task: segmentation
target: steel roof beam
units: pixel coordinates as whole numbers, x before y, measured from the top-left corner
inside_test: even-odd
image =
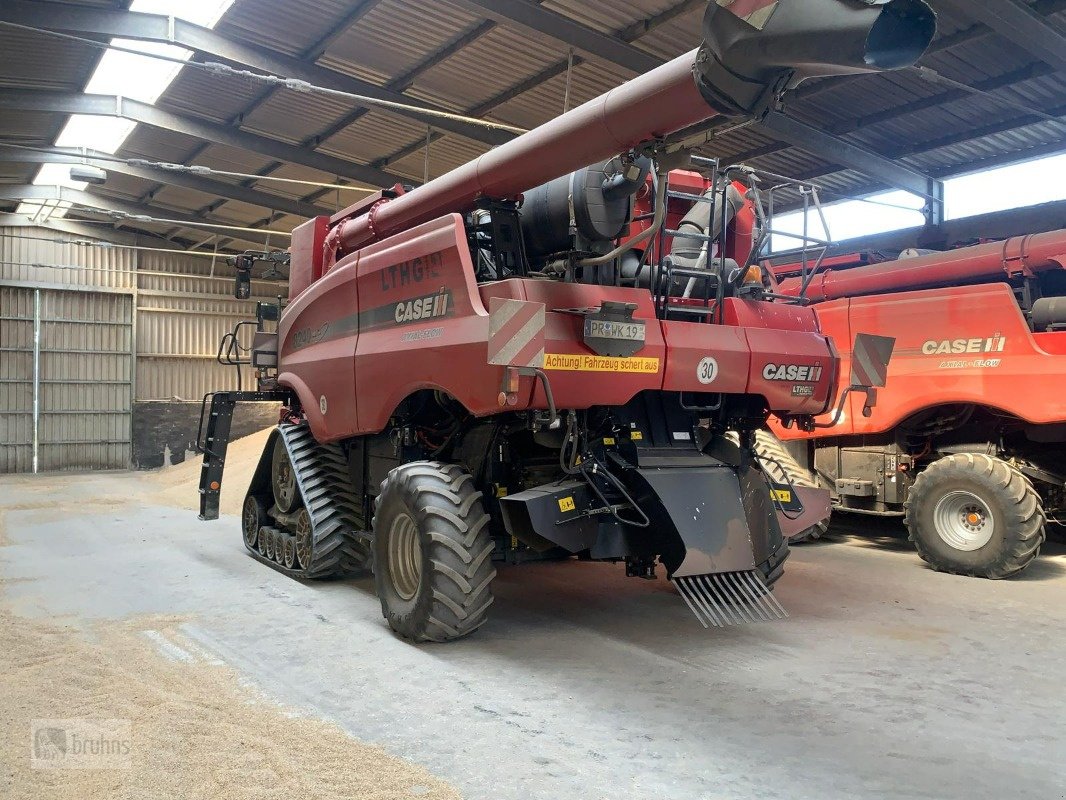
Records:
[[[332,44],[363,16],[377,6],[380,0],[364,0],[355,5],[333,28],[329,33],[315,41],[312,45],[301,52],[300,57],[301,61],[313,62],[323,55]],[[241,110],[228,120],[228,125],[237,126],[246,117],[281,91],[279,87],[269,86],[261,91]],[[211,142],[203,142],[185,159],[190,162],[201,156],[211,146]],[[267,175],[284,166],[284,162],[273,161],[260,170],[258,174]],[[157,185],[142,196],[143,200],[149,200],[157,192],[162,189],[163,185]],[[213,203],[198,209],[197,213],[207,213],[219,207],[222,203]],[[301,147],[317,148],[318,140],[313,137],[300,143]],[[243,180],[240,185],[251,188],[256,182],[252,180]]]
[[[312,63],[325,54],[328,49],[348,32],[352,26],[379,4],[382,0],[350,0],[352,7],[345,16],[332,26],[332,30],[320,38],[310,47],[304,50],[300,55],[301,60]]]
[[[415,66],[385,85],[391,90],[402,91],[410,87],[418,77],[454,55],[462,49],[495,28],[496,24],[490,20],[486,20],[475,27],[460,35]],[[339,133],[369,112],[368,108],[356,108],[329,126],[301,142],[301,146],[312,146],[318,142],[326,140]],[[302,198],[309,201],[317,200],[336,190],[324,187]],[[283,165],[275,161],[260,170],[260,175],[269,175]],[[246,112],[255,107],[263,98],[258,98]],[[371,166],[379,168],[386,165],[375,161]],[[251,185],[252,181],[247,181],[245,185]],[[471,116],[481,116],[479,113]]]
[[[949,5],[966,15],[982,22],[998,35],[1008,40],[1032,55],[1058,70],[1066,72],[1066,32],[1028,4],[1019,0],[943,0]]]
[[[432,110],[446,110],[369,82],[263,47],[229,39],[217,32],[175,17],[29,0],[5,0],[0,5],[0,19],[28,26],[74,33],[123,38],[177,45],[199,53],[286,77],[293,77],[325,87]],[[498,144],[513,138],[512,134],[461,121],[420,114],[415,110],[394,109],[393,112],[453,133],[490,144]]]
[[[549,66],[518,84],[512,86],[467,112],[473,115],[478,116],[509,101],[566,72],[569,63],[566,59]],[[375,160],[372,165],[381,168],[393,164],[425,147],[425,139],[420,139],[382,158]],[[571,64],[575,67],[586,62],[582,56],[575,55]],[[432,142],[437,141],[443,134],[433,134]]]
[[[974,91],[954,88],[926,97],[859,117],[855,117],[831,127],[833,133],[844,133],[858,130],[967,99],[972,99],[977,95],[989,95],[988,102],[996,102],[995,92],[1031,80],[1045,76],[1053,72],[1052,68],[1040,62],[1032,62],[1026,66],[1002,75],[979,81],[969,85]]]
[[[465,47],[483,36],[497,26],[493,21],[487,20],[442,45],[425,59],[396,78],[389,81],[386,85],[390,90],[401,92],[411,87],[420,76],[453,56]],[[324,141],[341,132],[370,111],[370,109],[358,107],[316,134],[311,138]],[[431,123],[432,127],[439,127],[435,123]],[[482,116],[477,114],[468,116]]]
[[[582,55],[574,55],[573,60],[564,59],[549,66],[532,76],[508,88],[474,107],[466,109],[465,114],[475,117],[480,117],[519,96],[566,72],[568,68],[576,67],[586,62]],[[703,8],[707,0],[681,0],[683,1],[651,17],[635,22],[616,35],[623,42],[631,42],[672,20],[699,7]],[[383,168],[399,161],[425,147],[425,140],[419,140],[373,162],[372,166]],[[443,134],[434,132],[430,142],[436,142]],[[316,199],[322,194],[317,192],[306,199]],[[493,27],[497,24],[493,19],[486,22]],[[469,32],[474,33],[487,23]]]
[[[855,132],[926,110],[974,97],[974,93],[958,89],[951,89],[944,92],[857,118],[833,125],[828,132],[835,134],[841,134]],[[990,93],[1053,73],[1052,67],[1037,61],[1013,72],[971,84],[979,93]],[[732,158],[737,161],[747,161],[781,152],[789,147],[788,143],[778,142],[742,152]],[[993,134],[1047,120],[1036,114],[1027,115],[1023,113],[1004,122],[997,123]],[[964,141],[976,138],[972,129],[963,133]],[[988,101],[995,102],[994,94]],[[892,157],[897,157],[898,153],[894,152]],[[1044,110],[1051,114],[1053,110]]]
[[[553,38],[584,53],[623,67],[635,73],[642,74],[650,71],[663,63],[658,57],[639,49],[612,35],[597,31],[529,0],[456,0],[456,4],[477,14],[507,25]]]
[[[104,213],[115,213],[129,215],[159,216],[190,223],[197,233],[203,234],[203,230],[195,224],[208,221],[194,216],[187,213],[158,206],[138,204],[103,195],[61,186],[0,184],[0,201],[20,202],[25,201],[46,201],[69,202],[75,205],[99,210]],[[265,243],[261,239],[247,238],[247,234],[238,232],[225,235],[261,249]],[[133,220],[119,220],[124,224],[156,224]]]
[[[581,55],[575,54],[572,60],[564,59],[548,66],[536,74],[508,88],[484,102],[465,111],[467,115],[478,117],[483,116],[492,110],[560,75],[565,74],[568,69],[585,63],[585,59]],[[628,44],[664,24],[697,8],[705,7],[706,0],[681,0],[683,1],[653,16],[636,22],[616,34],[617,38]],[[371,165],[382,168],[399,161],[424,147],[424,141],[417,141],[387,156],[376,160]],[[431,137],[433,142],[437,141],[443,134],[435,134]]]
[[[203,140],[227,145],[292,163],[306,166],[373,186],[390,186],[399,181],[399,177],[370,166],[355,163],[314,151],[299,148],[278,140],[200,118],[181,115],[138,101],[112,95],[94,95],[64,92],[48,92],[19,89],[0,89],[0,110],[17,110],[119,117]]]
[[[275,211],[307,217],[330,213],[329,211],[313,204],[247,188],[243,186],[222,181],[213,180],[192,174],[130,165],[122,162],[104,161],[93,161],[91,152],[85,156],[74,149],[67,149],[64,153],[55,152],[49,153],[6,147],[0,142],[0,162],[15,163],[41,163],[80,165],[89,162],[108,171],[164,185],[171,185],[189,189],[213,196],[246,203]]]
[[[1021,151],[998,154],[976,161],[969,161],[963,164],[939,168],[931,173],[935,179],[942,181],[957,175],[995,168],[1032,159],[1066,152],[1066,137]],[[1022,125],[1039,123],[1045,121],[1036,117],[1027,118],[1021,117],[971,130],[966,133],[910,145],[893,152],[893,158],[912,157],[1004,132]],[[879,182],[863,185],[847,192],[854,197],[863,197],[895,188]],[[820,168],[811,170],[796,177],[802,180],[813,180],[832,173],[837,170]],[[782,205],[781,212],[797,210],[801,205]],[[1066,105],[1049,110],[1053,113],[1066,114]]]
[[[926,198],[941,197],[936,179],[888,158],[816,129],[778,112],[772,110],[762,122],[761,128],[775,137],[791,145],[825,158],[835,164],[862,172],[888,184]]]

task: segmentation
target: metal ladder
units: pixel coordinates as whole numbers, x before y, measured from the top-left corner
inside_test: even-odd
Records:
[[[718,238],[706,234],[670,229],[664,227],[658,234],[658,250],[660,261],[656,268],[653,294],[657,316],[661,319],[688,319],[692,321],[713,322],[717,313],[718,287],[712,279],[719,277],[711,266],[704,270],[674,266],[669,256],[665,256],[667,244],[678,238],[693,240],[708,245],[708,265],[714,265],[714,260],[710,255],[711,244]],[[675,280],[689,278],[689,288],[694,292],[696,286],[702,286],[702,293],[694,298],[703,301],[701,306],[671,302],[671,290]],[[715,213],[717,192],[712,197],[670,189],[668,175],[665,196],[667,205],[673,199],[709,204],[708,220]]]

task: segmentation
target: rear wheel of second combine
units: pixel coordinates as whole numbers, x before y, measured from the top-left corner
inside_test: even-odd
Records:
[[[794,485],[799,487],[818,488],[816,479],[789,452],[778,438],[770,430],[760,429],[754,433],[754,450],[764,468],[777,483]],[[789,539],[792,544],[814,541],[821,538],[828,530],[828,520],[823,520]]]
[[[957,574],[996,579],[1009,577],[1022,571],[1038,554],[1045,537],[1045,517],[1040,497],[1024,474],[1004,460],[987,455],[966,453],[944,457],[928,466],[916,478],[907,502],[905,522],[919,555],[936,570]]]
[[[415,641],[447,641],[470,634],[483,624],[493,599],[490,584],[496,573],[491,560],[494,545],[488,529],[489,518],[482,507],[481,493],[475,490],[472,477],[459,466],[421,460],[395,468],[383,483],[374,518],[374,567],[376,587],[386,621],[398,634]]]

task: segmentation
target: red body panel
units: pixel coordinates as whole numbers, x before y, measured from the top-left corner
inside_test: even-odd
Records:
[[[1066,369],[1066,333],[1031,334],[1009,286],[1000,282],[986,285],[926,290],[831,301],[816,306],[822,329],[843,347],[851,344],[855,331],[897,338],[886,388],[881,390],[871,418],[861,415],[862,397],[853,397],[842,424],[810,434],[777,428],[777,433],[785,439],[885,433],[921,409],[952,403],[970,403],[991,407],[1036,424],[1066,421],[1066,395],[1062,390]],[[841,374],[849,374],[851,350],[842,352]]]
[[[725,325],[657,320],[649,291],[521,278],[477,286],[461,216],[448,215],[367,247],[341,261],[285,308],[280,325],[279,383],[297,392],[316,439],[325,442],[382,430],[402,399],[421,389],[439,389],[454,397],[476,416],[548,406],[533,378],[522,378],[517,405],[501,408],[498,401],[505,367],[488,365],[488,301],[492,296],[543,303],[546,308],[545,365],[557,407],[578,409],[598,405],[623,405],[644,389],[763,395],[774,411],[789,414],[822,412],[832,394],[836,362],[810,310],[728,299]],[[599,306],[605,299],[637,304],[634,317],[646,321],[646,344],[636,355],[621,362],[596,356],[583,342],[583,315],[566,311]],[[767,364],[792,365],[810,371],[800,378],[766,377]],[[712,380],[701,383],[699,366],[707,358],[716,362]]]
[[[1066,230],[1056,230],[901,260],[835,271],[827,269],[819,273],[810,283],[806,296],[812,302],[968,283],[981,283],[1066,268]],[[798,296],[801,285],[800,278],[787,278],[779,282],[779,292]]]

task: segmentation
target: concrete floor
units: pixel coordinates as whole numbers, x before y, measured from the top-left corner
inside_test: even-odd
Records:
[[[1066,797],[1066,702],[1057,681],[1066,656],[1066,550],[1056,544],[1019,579],[999,583],[940,575],[925,568],[893,524],[850,519],[848,526],[875,530],[875,539],[852,538],[839,526],[831,541],[796,549],[777,593],[792,617],[783,623],[704,631],[667,583],[626,580],[621,567],[572,563],[501,568],[490,622],[470,639],[447,645],[413,647],[390,635],[368,579],[301,584],[245,556],[236,516],[201,524],[192,511],[105,499],[138,497],[139,475],[0,478],[0,513],[6,509],[6,546],[0,549],[3,602],[20,615],[93,621],[150,614],[189,615],[181,632],[271,695],[340,724],[353,736],[425,766],[472,798],[915,798]]]

